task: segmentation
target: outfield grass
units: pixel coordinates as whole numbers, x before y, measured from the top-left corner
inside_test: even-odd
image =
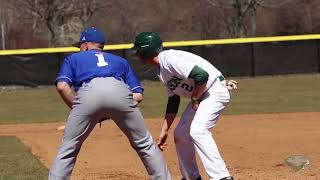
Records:
[[[271,76],[251,78],[243,78],[237,79],[239,82],[239,89],[234,94],[232,102],[225,112],[227,114],[239,114],[262,113],[291,112],[315,112],[320,111],[320,74],[310,74],[308,75],[297,75],[275,76]]]
[[[42,88],[10,90],[0,92],[0,124],[9,123],[21,123],[42,122],[46,122],[63,121],[67,116],[68,109],[63,103],[59,96],[56,92],[54,87],[47,88]]]
[[[33,155],[31,153],[28,148],[21,143],[16,137],[10,136],[0,136],[0,142],[1,146],[0,151],[0,180],[42,180],[47,179],[48,171],[40,161]]]
[[[320,74],[310,74],[306,75],[296,75],[274,76],[269,76],[250,78],[235,78],[239,83],[239,89],[233,93],[232,101],[226,110],[225,114],[239,114],[262,113],[285,112],[297,112],[320,111]],[[54,87],[42,88],[18,90],[4,91],[0,92],[0,124],[11,123],[51,122],[58,121],[65,121],[68,112],[68,108],[64,104],[56,92]],[[142,82],[145,89],[145,98],[141,105],[141,110],[146,118],[151,118],[162,117],[165,110],[167,98],[165,89],[160,82],[149,82]],[[183,99],[179,111],[179,115],[183,110],[189,100]]]

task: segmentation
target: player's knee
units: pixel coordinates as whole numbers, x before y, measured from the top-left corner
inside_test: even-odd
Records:
[[[188,138],[185,138],[187,134],[188,136],[188,132],[185,131],[181,128],[176,128],[174,131],[174,140],[176,144],[180,143],[186,139]]]
[[[151,147],[152,145],[153,147],[153,140],[151,136],[152,135],[147,134],[149,135],[147,135],[144,137],[140,139],[132,141],[130,141],[130,143],[132,147],[133,148],[138,151],[142,151],[146,149],[150,149]]]
[[[203,137],[207,135],[209,133],[210,133],[208,129],[202,128],[193,128],[191,127],[190,131],[190,135],[193,140],[199,140],[203,139]]]

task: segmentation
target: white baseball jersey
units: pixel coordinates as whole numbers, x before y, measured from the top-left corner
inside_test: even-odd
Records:
[[[220,71],[216,69],[213,65],[201,57],[197,55],[184,51],[178,50],[174,50],[170,49],[172,50],[168,50],[162,51],[159,55],[159,59],[160,66],[159,79],[167,86],[168,96],[170,97],[175,94],[179,96],[190,98],[195,87],[194,80],[188,77],[195,65],[202,68],[209,74],[209,78],[206,86],[206,90],[210,88],[214,82],[218,79],[218,77],[222,75]]]

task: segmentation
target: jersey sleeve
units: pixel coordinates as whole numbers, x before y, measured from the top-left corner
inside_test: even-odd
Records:
[[[70,85],[72,85],[74,82],[74,78],[72,66],[71,61],[71,56],[69,56],[65,58],[63,63],[61,67],[57,77],[55,81],[55,85],[56,84],[59,82],[65,82],[69,84]]]
[[[144,90],[141,85],[140,82],[133,71],[131,67],[127,62],[126,64],[126,68],[127,70],[125,75],[125,79],[124,79],[126,83],[130,88],[133,93],[143,93]]]
[[[182,57],[183,56],[172,59],[169,63],[169,69],[181,77],[184,77],[182,78],[187,79],[192,70],[196,64],[195,64],[191,61],[187,61]]]

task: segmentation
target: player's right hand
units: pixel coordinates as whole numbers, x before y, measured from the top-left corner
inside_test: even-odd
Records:
[[[237,81],[233,80],[226,80],[226,85],[229,90],[232,90],[237,89]]]
[[[161,132],[158,139],[157,140],[157,144],[160,150],[163,151],[167,144],[166,142],[168,135],[168,131],[161,131]]]

